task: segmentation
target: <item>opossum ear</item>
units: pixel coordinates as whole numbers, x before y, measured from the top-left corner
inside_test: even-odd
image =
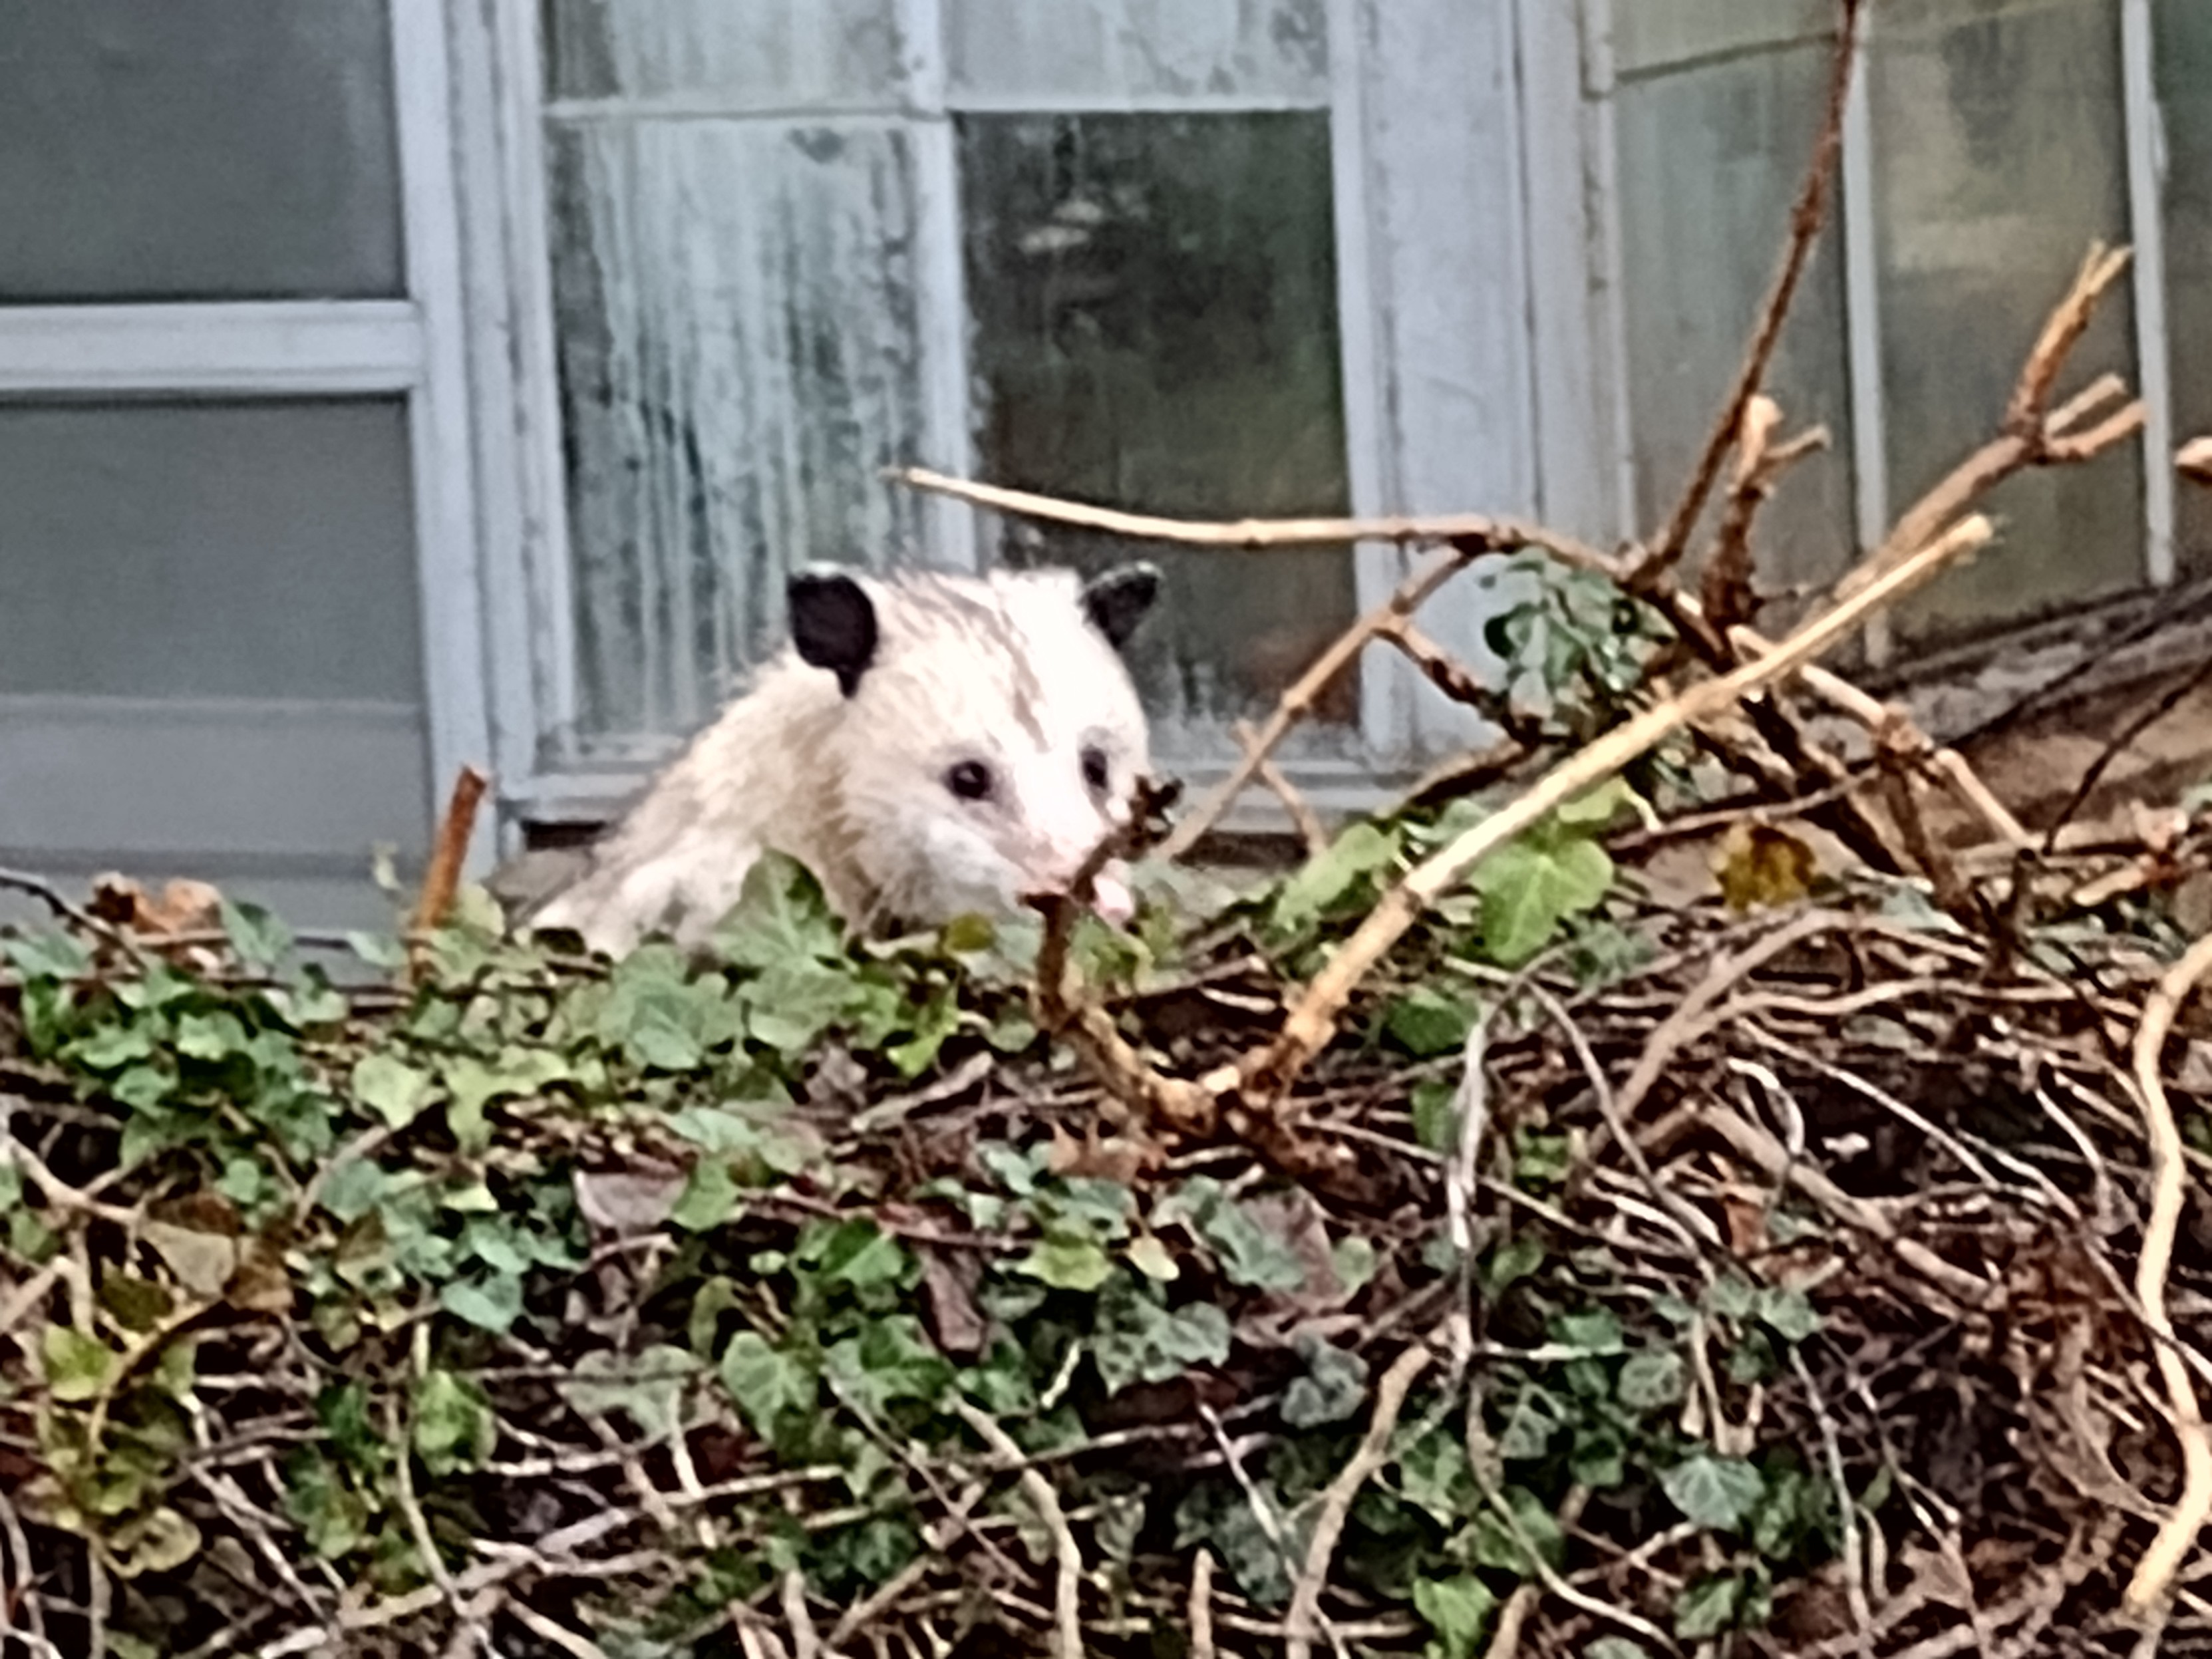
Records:
[[[1162,579],[1157,566],[1139,561],[1118,567],[1095,578],[1082,590],[1082,604],[1091,621],[1117,650],[1124,645],[1157,599]]]
[[[791,634],[800,659],[810,665],[834,672],[843,696],[852,697],[861,677],[872,662],[878,643],[878,627],[873,604],[860,583],[847,573],[828,567],[814,567],[794,571],[787,580],[787,594]]]

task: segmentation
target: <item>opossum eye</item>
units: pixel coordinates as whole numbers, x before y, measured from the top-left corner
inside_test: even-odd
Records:
[[[945,775],[945,784],[955,797],[967,800],[981,800],[989,796],[994,791],[994,781],[990,769],[982,763],[970,760],[955,763]]]
[[[1080,762],[1083,776],[1086,785],[1093,791],[1103,794],[1108,789],[1110,781],[1109,761],[1103,750],[1096,745],[1089,745],[1081,750]]]

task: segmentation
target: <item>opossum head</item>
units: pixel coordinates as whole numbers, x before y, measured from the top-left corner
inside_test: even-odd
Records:
[[[799,661],[835,676],[842,702],[828,741],[841,834],[872,913],[863,921],[935,925],[969,912],[1002,913],[1037,896],[1065,892],[1085,858],[1122,819],[1133,781],[1150,765],[1146,721],[1120,651],[1157,596],[1158,573],[1140,563],[1083,582],[1071,571],[998,572],[980,578],[918,574],[880,580],[817,567],[795,574],[787,588],[793,643]],[[1131,907],[1123,870],[1110,866],[1093,887],[1101,913],[1122,920]]]

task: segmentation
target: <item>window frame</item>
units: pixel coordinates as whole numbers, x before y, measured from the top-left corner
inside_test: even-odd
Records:
[[[1200,112],[1327,108],[1331,124],[1342,380],[1352,511],[1359,515],[1479,508],[1506,515],[1537,510],[1533,356],[1527,324],[1528,290],[1516,0],[1328,0],[1328,91],[1322,100],[1204,96],[1103,101],[953,95],[948,86],[944,0],[892,0],[908,58],[892,115],[913,123],[917,143],[927,446],[932,465],[968,476],[974,469],[954,118],[969,113]],[[541,20],[532,0],[449,1],[458,82],[459,166],[472,208],[464,217],[485,532],[483,576],[503,848],[519,848],[526,828],[603,823],[642,781],[641,768],[591,767],[563,757],[558,738],[576,714],[572,583],[550,266]],[[1372,763],[1300,765],[1293,778],[1324,812],[1369,808],[1435,757],[1486,732],[1467,711],[1448,704],[1394,653],[1372,651],[1362,661],[1362,734]],[[1412,185],[1440,165],[1476,174],[1480,265],[1433,255],[1417,212],[1384,181]],[[930,506],[931,562],[973,569],[981,558],[982,524],[966,504],[939,498]],[[1424,619],[1437,638],[1479,658],[1483,609],[1474,584],[1455,584],[1433,600]],[[1397,547],[1362,544],[1354,550],[1356,597],[1364,611],[1402,580],[1416,556]],[[1466,347],[1441,374],[1415,331],[1443,317]],[[1278,802],[1251,794],[1226,827],[1277,831],[1289,823]],[[1184,771],[1200,790],[1225,773],[1234,756]],[[1468,388],[1502,386],[1503,419]],[[1396,106],[1421,109],[1421,125],[1391,120]],[[1487,112],[1469,84],[1495,94]]]
[[[441,0],[388,0],[402,221],[404,298],[0,304],[0,400],[152,397],[293,398],[385,394],[404,397],[408,425],[431,799],[438,800],[464,764],[480,764],[491,745],[477,555],[476,494],[459,212],[453,163],[454,107]],[[486,866],[493,838],[481,833],[471,845],[470,869]]]

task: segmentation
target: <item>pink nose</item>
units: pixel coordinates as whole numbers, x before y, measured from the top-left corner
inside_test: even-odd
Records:
[[[1103,919],[1116,925],[1127,923],[1134,916],[1134,899],[1126,882],[1118,875],[1108,872],[1100,873],[1092,883],[1091,908]],[[1062,887],[1055,890],[1035,890],[1024,896],[1025,901],[1031,902],[1059,896],[1066,889]]]

